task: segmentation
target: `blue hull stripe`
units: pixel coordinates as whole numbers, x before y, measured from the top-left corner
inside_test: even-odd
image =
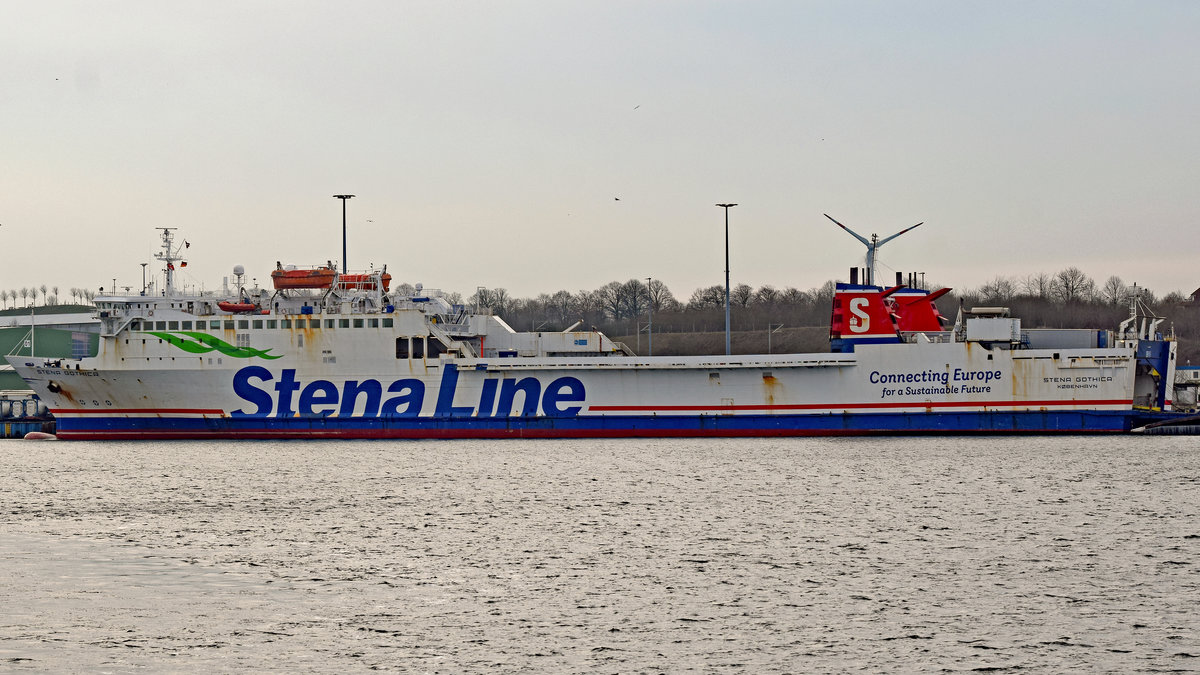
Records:
[[[306,418],[88,417],[59,417],[57,428],[61,438],[175,437],[264,437],[427,438],[535,436],[539,437],[640,436],[751,436],[934,433],[1096,433],[1129,431],[1133,421],[1130,411],[1064,411],[1008,412],[898,413],[873,413],[818,415],[687,415],[656,416],[612,415],[597,416],[480,418],[429,417],[349,418],[324,417]]]

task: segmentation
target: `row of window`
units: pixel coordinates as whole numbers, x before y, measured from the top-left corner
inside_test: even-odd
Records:
[[[396,341],[396,359],[403,359],[411,358],[416,359],[426,358],[435,359],[441,354],[448,350],[438,339],[421,337],[398,337]]]
[[[278,320],[274,319],[252,319],[200,321],[157,321],[135,320],[131,323],[131,329],[136,331],[193,330],[201,331],[212,330],[283,329],[358,328],[389,328],[393,327],[393,318],[318,319],[295,318]]]

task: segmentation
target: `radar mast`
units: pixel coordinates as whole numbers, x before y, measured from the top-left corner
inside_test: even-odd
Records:
[[[161,228],[155,228],[161,230],[162,248],[162,252],[156,253],[155,258],[166,262],[165,275],[165,295],[170,296],[174,294],[173,280],[176,261],[182,260],[181,254],[181,248],[173,246],[174,238],[173,231],[178,228],[159,227]]]

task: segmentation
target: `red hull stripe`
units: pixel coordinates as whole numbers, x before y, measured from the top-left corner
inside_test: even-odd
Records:
[[[951,408],[1043,407],[1058,406],[1082,407],[1101,405],[1132,405],[1132,399],[1116,400],[1057,400],[1035,401],[999,401],[905,402],[828,404],[739,405],[714,406],[710,405],[654,405],[632,406],[603,405],[589,406],[589,411],[602,412],[660,412],[679,411],[683,412],[744,410],[749,411],[776,410],[839,410],[846,409]]]

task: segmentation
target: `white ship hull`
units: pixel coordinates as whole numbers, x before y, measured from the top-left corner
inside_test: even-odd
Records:
[[[394,337],[384,329],[279,331],[254,342],[255,348],[280,358],[191,355],[156,337],[111,355],[51,367],[20,357],[12,363],[54,412],[61,438],[236,437],[426,437],[775,435],[968,432],[1112,432],[1130,429],[1135,373],[1130,348],[1049,351],[988,349],[972,343],[861,345],[855,353],[777,356],[691,357],[394,358]]]

